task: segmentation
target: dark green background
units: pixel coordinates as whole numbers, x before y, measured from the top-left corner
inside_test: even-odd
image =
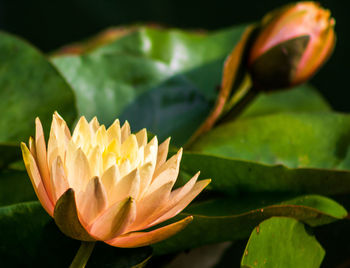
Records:
[[[268,11],[289,2],[273,0],[228,1],[218,0],[213,1],[167,0],[130,0],[126,1],[108,0],[31,0],[0,0],[0,29],[19,35],[28,40],[43,51],[49,52],[65,44],[86,38],[107,27],[112,26],[124,25],[139,22],[153,22],[172,27],[177,27],[189,29],[217,29],[226,27],[236,24],[258,20]],[[336,30],[339,37],[334,55],[323,69],[313,78],[313,82],[327,98],[335,109],[342,111],[350,111],[350,103],[348,81],[350,68],[349,64],[350,58],[348,50],[350,43],[348,27],[350,25],[348,21],[350,2],[343,0],[324,0],[320,3],[331,11],[336,20]]]

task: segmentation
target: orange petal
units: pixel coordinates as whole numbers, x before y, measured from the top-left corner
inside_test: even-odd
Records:
[[[168,199],[171,191],[172,185],[171,181],[170,183],[165,184],[150,194],[146,196],[137,202],[137,213],[135,223],[130,227],[129,231],[140,229],[145,229],[142,227],[146,226],[149,221],[148,220],[153,214],[157,212],[158,209],[163,207]]]
[[[174,205],[168,208],[170,209],[166,212],[156,220],[147,226],[147,228],[155,225],[162,222],[175,216],[183,210],[209,183],[212,180],[208,179],[206,180],[202,180],[197,182],[193,187],[190,192],[181,199],[179,201],[176,205]]]
[[[78,199],[78,208],[79,214],[84,222],[83,223],[87,225],[91,224],[107,207],[108,204],[107,197],[104,187],[100,181],[99,177],[93,177],[89,182],[87,186],[85,191],[79,194]]]
[[[104,212],[94,221],[92,225],[89,229],[90,234],[92,234],[96,239],[101,240],[108,240],[113,238],[123,233],[126,229],[135,219],[136,211],[136,207],[134,199],[130,197],[128,197],[123,200],[114,204]]]
[[[110,203],[112,204],[125,198],[129,196],[129,197],[136,198],[139,192],[140,186],[140,175],[138,169],[134,169],[134,170],[125,176],[120,179],[116,184],[110,191]]]
[[[153,176],[153,180],[146,194],[150,193],[157,189],[161,186],[169,182],[171,182],[174,184],[177,178],[179,172],[179,168],[182,155],[182,148],[181,148],[176,155],[173,156],[166,162],[157,170],[156,169]]]
[[[64,168],[63,163],[60,156],[59,156],[53,161],[51,169],[51,179],[53,190],[54,196],[53,194],[54,200],[55,203],[60,197],[69,187],[66,174]]]
[[[169,136],[163,143],[159,145],[158,150],[157,160],[156,169],[157,169],[164,163],[165,163],[167,158],[169,145],[170,143],[170,138]]]
[[[91,178],[92,177],[89,164],[87,159],[83,151],[79,148],[76,150],[72,149],[71,148],[67,154],[67,158],[65,164],[67,171],[67,177],[70,187],[74,189],[76,191],[85,189],[85,188],[87,184]]]
[[[42,126],[39,118],[35,118],[36,131],[35,140],[36,158],[41,177],[48,196],[52,202],[53,201],[53,197],[52,199],[53,194],[51,182],[50,175],[47,163],[47,156],[46,145]]]
[[[35,192],[40,202],[44,208],[50,216],[53,216],[54,207],[52,202],[49,198],[43,183],[36,163],[31,153],[27,147],[24,143],[21,143],[21,145],[22,153],[25,165]]]
[[[80,222],[79,217],[77,210],[74,189],[70,188],[60,197],[56,204],[54,211],[54,218],[55,222],[61,231],[66,235],[71,238],[83,241],[95,241],[89,234]]]
[[[147,246],[161,241],[166,239],[174,235],[186,227],[188,223],[189,223],[193,220],[193,216],[189,216],[184,219],[180,221],[174,223],[154,230],[149,232],[134,232],[119,236],[114,239],[105,242],[110,245],[117,247],[127,248]]]

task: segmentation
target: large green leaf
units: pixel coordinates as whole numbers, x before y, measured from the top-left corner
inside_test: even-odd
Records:
[[[296,267],[315,268],[319,268],[325,254],[324,250],[314,237],[307,232],[303,224],[292,218],[275,217],[262,222],[259,226],[254,229],[250,237],[242,258],[241,267],[279,267],[292,268]]]
[[[350,192],[350,155],[349,151],[350,139],[350,115],[328,112],[321,112],[317,113],[286,113],[270,114],[265,116],[249,117],[219,126],[201,138],[191,149],[195,152],[184,154],[182,168],[190,174],[200,169],[205,177],[213,177],[212,187],[232,193],[239,191],[285,191],[332,194]]]
[[[64,117],[68,124],[72,123],[76,116],[75,99],[71,89],[64,79],[44,56],[38,51],[26,42],[8,34],[1,32],[0,35],[0,106],[2,111],[0,121],[0,144],[10,142],[15,145],[22,141],[27,141],[29,136],[34,134],[34,120],[37,115],[41,119],[46,130],[48,130],[51,122],[53,112],[56,110]]]
[[[188,32],[177,30],[163,30],[144,27],[126,36],[85,55],[53,57],[52,61],[64,76],[77,94],[79,113],[90,118],[96,115],[104,124],[111,124],[116,117],[129,120],[135,130],[145,127],[158,135],[162,139],[172,135],[176,144],[182,144],[192,133],[209,111],[217,95],[217,87],[220,83],[222,66],[225,58],[240,38],[246,26],[241,26],[226,30],[208,34]]]
[[[268,195],[263,196],[257,196],[239,197],[235,199],[229,198],[220,198],[204,202],[201,204],[193,205],[175,218],[178,219],[190,215],[194,215],[194,220],[182,231],[173,237],[153,246],[156,254],[164,254],[181,250],[200,246],[205,244],[247,238],[254,227],[264,220],[273,216],[288,216],[302,221],[312,226],[316,226],[329,223],[336,220],[346,217],[347,213],[343,207],[334,201],[325,197],[314,195],[301,196],[293,198],[279,197]]]
[[[304,85],[299,86],[291,89],[278,91],[268,92],[264,92],[260,93],[250,106],[247,107],[240,116],[240,118],[246,117],[259,116],[269,114],[279,113],[284,112],[314,112],[327,111],[332,110],[330,106],[326,101],[314,87],[305,83]]]
[[[0,240],[3,241],[0,246],[0,252],[1,266],[6,267],[68,267],[77,251],[80,245],[79,241],[68,238],[61,233],[53,221],[42,208],[39,202],[34,201],[4,207],[0,207]],[[98,242],[88,263],[87,267],[123,267],[128,268],[143,262],[150,257],[152,250],[148,247],[133,249],[122,249],[111,247],[103,243]]]

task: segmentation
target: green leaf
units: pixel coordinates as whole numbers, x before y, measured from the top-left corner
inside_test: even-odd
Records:
[[[241,267],[279,267],[292,268],[296,267],[315,268],[320,267],[322,261],[324,257],[325,252],[314,236],[309,234],[305,229],[304,225],[296,220],[291,218],[276,217],[267,220],[263,222],[253,230],[242,258]]]
[[[320,112],[318,113],[281,113],[245,118],[219,126],[198,140],[192,147],[193,153],[184,154],[182,168],[190,174],[200,170],[204,176],[213,178],[212,187],[233,194],[238,191],[279,191],[309,193],[333,194],[350,192],[350,155],[349,151],[350,139],[350,115],[327,112]]]
[[[292,88],[292,89],[277,91],[269,93],[261,92],[251,105],[246,108],[240,116],[240,118],[250,117],[285,112],[295,112],[299,113],[304,112],[311,112],[330,111],[331,107],[321,95],[313,86],[306,84],[300,86]]]
[[[291,198],[282,197],[278,197],[271,195],[239,197],[235,199],[231,198],[219,198],[199,204],[191,206],[173,220],[177,220],[189,215],[193,215],[194,219],[184,230],[171,238],[154,245],[155,254],[164,254],[181,250],[200,246],[206,244],[232,240],[240,240],[248,237],[253,228],[265,219],[275,216],[283,216],[292,217],[302,221],[312,226],[316,226],[329,223],[346,217],[347,212],[341,205],[330,199],[322,196],[314,195],[309,195]]]
[[[176,144],[182,144],[187,139],[206,116],[214,102],[217,94],[216,87],[220,85],[222,68],[224,60],[237,42],[246,26],[240,26],[230,29],[208,34],[188,32],[177,30],[163,30],[144,27],[124,37],[84,55],[53,57],[52,61],[71,85],[77,96],[79,113],[90,118],[96,115],[104,124],[111,124],[116,117],[127,119],[136,130],[146,127],[162,139],[171,135]]]
[[[30,135],[33,135],[35,117],[40,117],[46,131],[50,128],[53,112],[56,110],[64,117],[68,124],[72,123],[76,116],[75,99],[71,89],[64,79],[41,53],[24,41],[5,33],[1,32],[0,37],[0,106],[3,112],[0,121],[0,144],[12,142],[16,146],[21,141],[27,141]]]
[[[29,178],[25,171],[9,170],[0,170],[0,206],[3,206],[21,202],[37,200],[36,196]]]
[[[0,240],[5,242],[0,245],[0,251],[1,265],[5,267],[68,267],[72,261],[80,245],[80,241],[74,240],[67,237],[62,234],[57,227],[54,222],[43,209],[39,202],[27,202],[4,207],[0,207]],[[152,251],[150,247],[146,247],[135,249],[121,249],[112,247],[100,242],[98,242],[86,267],[117,267],[128,268],[134,265],[138,265],[150,257]]]

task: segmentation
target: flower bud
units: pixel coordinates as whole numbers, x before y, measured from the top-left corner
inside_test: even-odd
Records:
[[[255,86],[261,89],[269,90],[274,89],[294,86],[304,82],[312,76],[328,58],[331,54],[335,44],[334,19],[330,17],[330,11],[322,8],[318,3],[310,2],[299,2],[270,13],[263,19],[261,29],[254,40],[248,56],[248,66]]]

